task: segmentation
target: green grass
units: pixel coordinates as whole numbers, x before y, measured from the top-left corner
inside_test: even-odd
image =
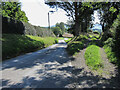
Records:
[[[41,49],[48,46],[53,44],[57,42],[56,41],[54,37],[49,37],[43,38],[34,36],[26,35],[28,36],[23,35],[11,34],[3,34],[2,37],[2,39],[0,39],[2,42],[2,56],[3,60],[6,59],[14,57],[28,52],[34,51],[40,49]]]
[[[94,70],[96,70],[102,67],[102,65],[103,67],[101,58],[100,53],[100,48],[98,46],[94,45],[91,45],[87,47],[85,53],[85,57],[84,55],[86,62],[86,64],[91,68]]]
[[[116,47],[114,45],[113,38],[108,38],[104,43],[104,47],[103,47],[107,55],[107,58],[110,60],[108,61],[117,65],[120,65],[120,61],[117,60],[119,60],[119,56],[118,58],[117,55],[119,52],[115,52],[117,51],[112,47]]]
[[[63,37],[59,37],[56,39],[60,40],[64,40],[64,38]]]
[[[107,55],[107,57],[109,60],[109,62],[117,64],[120,64],[118,63],[117,62],[117,57],[115,56],[115,52],[113,52],[111,47],[106,45],[104,45],[104,48]]]
[[[42,41],[43,42],[45,46],[43,47],[47,47],[53,44],[58,43],[58,40],[54,37],[43,37],[45,38],[41,37],[33,36],[29,35],[25,35],[28,37],[34,40],[38,41]]]
[[[69,42],[67,49],[68,53],[72,55],[76,54],[78,52],[82,49],[84,48],[84,46],[83,42],[79,41],[74,41],[70,43]]]
[[[83,34],[79,35],[78,37],[75,37],[71,38],[71,39],[68,43],[67,49],[68,53],[72,55],[76,55],[78,52],[84,48],[84,44],[85,44],[87,39],[88,39],[87,35],[81,35]]]

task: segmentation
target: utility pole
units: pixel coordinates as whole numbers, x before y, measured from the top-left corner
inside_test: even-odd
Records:
[[[54,13],[56,11],[49,11],[48,14],[48,27],[50,31],[50,17],[49,12]]]
[[[50,31],[50,22],[49,11],[48,13],[48,23],[49,27],[48,27]]]

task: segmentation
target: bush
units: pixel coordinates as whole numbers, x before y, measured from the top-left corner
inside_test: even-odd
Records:
[[[113,52],[111,47],[106,45],[105,44],[104,48],[108,58],[111,63],[118,64],[117,62],[117,58],[115,54],[115,52]]]
[[[83,42],[79,41],[74,41],[70,43],[69,42],[67,49],[70,55],[71,54],[72,55],[77,53],[78,52],[82,49],[84,48],[84,46]]]
[[[109,31],[110,35],[111,36],[107,36],[107,34],[105,34],[103,35],[108,38],[104,39],[105,43],[104,41],[104,47],[105,51],[107,54],[107,56],[110,62],[117,64],[115,65],[120,65],[120,13],[117,17],[117,18],[112,25]]]
[[[51,28],[53,32],[56,36],[63,34],[62,33],[62,32],[60,28],[61,27],[53,27]]]
[[[90,45],[89,48],[88,46],[85,52],[85,56],[86,64],[94,70],[96,70],[102,67],[102,65],[103,67],[102,62],[100,54],[100,50],[99,52],[100,48],[98,46],[94,45]]]

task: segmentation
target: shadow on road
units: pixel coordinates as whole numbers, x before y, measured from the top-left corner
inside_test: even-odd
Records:
[[[102,78],[98,76],[94,76],[91,72],[87,72],[83,69],[85,68],[75,68],[72,64],[71,66],[71,61],[74,61],[75,59],[68,55],[65,48],[66,48],[66,44],[62,44],[62,42],[59,46],[53,49],[51,49],[43,53],[39,52],[37,52],[37,53],[26,57],[22,59],[17,59],[13,60],[10,62],[3,63],[3,68],[2,68],[4,75],[9,73],[4,72],[4,70],[7,70],[12,69],[12,70],[17,72],[15,74],[18,72],[16,71],[29,69],[31,70],[31,73],[30,73],[26,71],[26,75],[22,77],[21,81],[19,82],[14,82],[10,79],[3,78],[2,80],[2,84],[3,88],[117,88],[118,85],[114,85],[114,83],[109,80],[111,79],[108,79]],[[17,79],[19,78],[14,77],[14,75],[12,76]],[[20,72],[23,74],[25,74],[21,72],[23,71]]]

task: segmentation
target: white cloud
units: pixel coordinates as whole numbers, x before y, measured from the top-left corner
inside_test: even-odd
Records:
[[[30,23],[34,25],[39,25],[40,26],[47,27],[48,25],[48,11],[50,11],[51,10],[48,5],[47,6],[44,2],[44,0],[20,0],[21,3],[22,1],[22,10],[25,11],[26,15],[28,18]],[[64,11],[60,9],[56,12],[52,13],[50,13],[50,24],[51,26],[56,24],[58,22],[65,22],[69,19],[68,18],[65,14],[65,11]]]

